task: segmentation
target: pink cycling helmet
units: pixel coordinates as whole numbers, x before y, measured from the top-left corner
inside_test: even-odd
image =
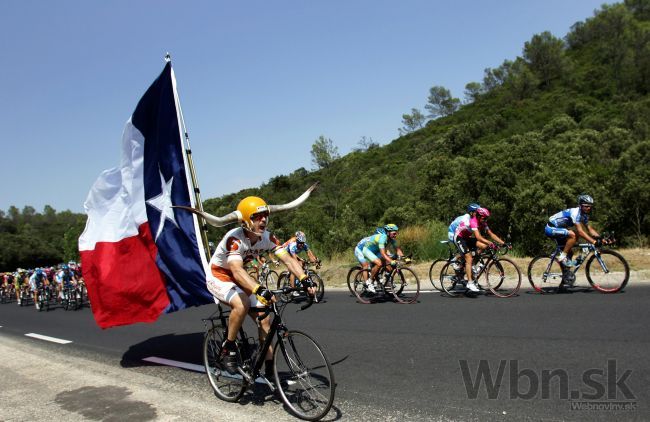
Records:
[[[478,208],[476,211],[478,215],[486,218],[490,217],[490,212],[487,208],[481,207],[482,208]]]

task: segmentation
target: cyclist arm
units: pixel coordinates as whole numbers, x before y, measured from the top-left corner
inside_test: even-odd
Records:
[[[311,250],[307,250],[307,254],[310,261],[310,262],[314,263],[314,262],[318,261],[317,257],[315,256]]]
[[[233,275],[236,284],[246,292],[250,294],[254,291],[258,284],[248,273],[244,267],[243,261],[239,260],[231,260],[229,263],[229,268]]]
[[[489,229],[488,228],[487,233],[493,241],[494,241],[499,244],[504,244],[505,242],[501,239],[493,232]]]
[[[595,245],[596,241],[595,237],[599,237],[599,234],[593,228],[586,224],[587,230],[585,230],[585,226],[581,223],[576,223],[575,226],[578,235],[588,241],[590,243]],[[588,235],[587,231],[590,233]]]
[[[385,262],[389,263],[393,261],[393,258],[389,255],[388,254],[385,248],[380,248],[379,250],[382,258]]]
[[[479,244],[479,246],[483,246],[487,247],[491,242],[484,237],[481,233],[479,229],[472,229],[472,231]]]
[[[280,249],[274,251],[275,256],[288,268],[290,272],[296,276],[301,280],[306,276],[298,260],[284,249],[280,247]]]

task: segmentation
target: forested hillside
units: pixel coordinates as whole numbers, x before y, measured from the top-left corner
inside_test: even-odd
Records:
[[[594,16],[576,24],[563,40],[548,33],[536,34],[522,48],[522,56],[506,61],[496,69],[487,69],[482,82],[469,82],[466,90],[472,101],[461,105],[459,100],[445,96],[445,89],[433,88],[428,109],[439,116],[417,131],[401,130],[404,135],[385,146],[374,145],[332,161],[315,172],[299,169],[290,174],[275,177],[258,189],[252,189],[206,201],[206,210],[220,215],[232,210],[244,195],[255,194],[274,204],[291,199],[317,180],[322,183],[309,202],[295,212],[272,216],[272,227],[285,237],[298,228],[305,231],[318,250],[328,254],[351,249],[362,236],[372,231],[377,224],[393,222],[409,229],[401,237],[418,255],[429,255],[432,248],[421,248],[420,242],[432,244],[430,237],[443,238],[445,225],[463,210],[468,202],[477,201],[493,210],[491,225],[498,234],[509,234],[521,252],[532,253],[544,247],[543,228],[549,215],[574,204],[577,194],[587,192],[597,200],[593,219],[599,228],[614,231],[626,245],[646,242],[650,227],[646,212],[650,203],[650,0],[634,0],[601,8]]]
[[[447,224],[472,201],[478,201],[492,211],[491,228],[504,237],[508,233],[519,252],[534,253],[546,245],[542,230],[549,215],[574,204],[577,195],[584,192],[595,197],[594,223],[600,230],[614,231],[623,245],[647,245],[650,221],[646,214],[650,201],[650,0],[627,0],[623,3],[604,6],[586,21],[576,23],[562,40],[547,32],[535,35],[522,48],[522,56],[505,60],[499,67],[486,69],[482,82],[467,81],[464,103],[439,86],[431,87],[426,117],[416,108],[404,115],[401,136],[385,146],[363,141],[362,148],[342,157],[321,150],[317,170],[298,169],[289,174],[274,177],[262,186],[205,201],[205,210],[221,216],[233,210],[242,197],[255,194],[274,204],[291,200],[317,180],[322,184],[306,204],[294,211],[271,216],[271,228],[284,239],[297,229],[303,230],[320,257],[350,251],[361,237],[370,233],[376,225],[391,222],[404,228],[399,238],[407,250],[420,258],[430,258],[436,251],[437,240],[444,238]],[[0,211],[0,271],[70,259],[85,220],[83,214],[57,213],[47,206],[42,214],[27,206],[22,212],[12,207],[6,214]],[[226,229],[210,228],[210,239],[216,242]],[[317,142],[327,145],[323,136]]]

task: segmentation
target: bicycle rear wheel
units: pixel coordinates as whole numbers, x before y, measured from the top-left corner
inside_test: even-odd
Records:
[[[603,293],[614,293],[618,292],[624,288],[629,280],[629,266],[624,257],[615,251],[609,250],[601,250],[599,257],[592,255],[588,261],[585,268],[587,279],[591,286]]]
[[[361,269],[357,272],[354,277],[354,281],[353,286],[354,290],[353,292],[359,303],[365,304],[369,304],[374,302],[377,298],[377,293],[370,292],[366,287],[365,282],[365,278],[370,276],[370,271]]]
[[[203,345],[203,359],[206,373],[216,396],[225,401],[232,402],[238,401],[245,391],[247,384],[241,375],[228,373],[222,366],[220,362],[220,355],[224,337],[221,327],[212,327],[205,334]]]
[[[418,278],[414,271],[406,267],[394,269],[389,277],[393,284],[391,292],[398,303],[410,304],[416,302],[419,295],[420,287],[419,279]]]
[[[319,303],[320,302],[321,302],[324,296],[325,286],[324,288],[324,283],[322,279],[317,273],[313,271],[309,271],[308,274],[312,282],[316,284],[315,289],[316,287],[316,295],[315,295]]]
[[[491,293],[498,297],[511,297],[518,293],[521,283],[521,272],[516,264],[508,258],[501,258],[491,262],[488,267],[486,273],[487,286]]]
[[[443,267],[440,273],[440,283],[443,290],[446,294],[452,297],[457,297],[462,291],[458,289],[462,286],[461,277],[457,274],[450,262],[447,262]]]
[[[441,271],[443,267],[448,260],[446,259],[436,259],[431,265],[429,269],[428,276],[429,274],[429,280],[435,290],[440,291],[444,291],[440,283],[440,277]]]
[[[529,263],[527,273],[530,284],[538,293],[554,293],[558,291],[563,278],[563,270],[556,258],[551,260],[550,256],[537,256]]]
[[[335,381],[331,365],[325,353],[315,340],[308,335],[300,331],[289,331],[279,336],[273,355],[275,384],[283,401],[291,413],[304,420],[315,421],[324,417],[329,411],[333,403],[335,392]]]

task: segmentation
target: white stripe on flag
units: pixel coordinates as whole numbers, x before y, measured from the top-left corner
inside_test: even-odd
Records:
[[[38,334],[34,333],[28,333],[24,335],[26,336],[38,339],[52,342],[60,344],[65,344],[72,343],[72,341],[52,337]]]

